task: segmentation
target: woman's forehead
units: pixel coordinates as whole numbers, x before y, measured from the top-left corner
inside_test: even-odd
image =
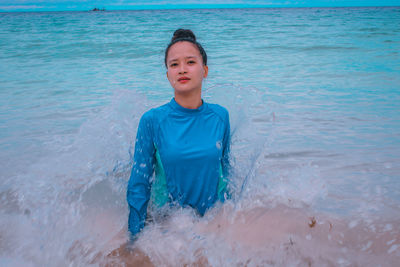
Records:
[[[200,53],[197,47],[193,44],[189,42],[179,42],[171,46],[168,52],[168,61],[171,61],[176,60],[180,58],[190,58],[188,57],[196,58],[200,57]]]

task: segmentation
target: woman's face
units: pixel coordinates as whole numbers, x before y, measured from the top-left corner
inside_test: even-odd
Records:
[[[176,94],[186,94],[201,91],[203,77],[206,78],[208,73],[208,67],[202,63],[204,62],[196,45],[190,42],[182,41],[183,42],[178,42],[171,46],[168,52],[167,59],[167,77]]]

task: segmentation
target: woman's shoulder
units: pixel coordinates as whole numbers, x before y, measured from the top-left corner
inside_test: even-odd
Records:
[[[165,117],[169,112],[170,110],[168,103],[162,105],[151,109],[147,111],[143,114],[141,119],[147,121],[154,121],[154,120],[158,121]]]
[[[207,103],[209,108],[215,113],[223,120],[229,122],[229,114],[228,110],[224,107],[218,104],[208,103]]]

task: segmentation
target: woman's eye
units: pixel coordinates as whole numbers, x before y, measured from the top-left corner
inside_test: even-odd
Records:
[[[195,61],[188,61],[188,64],[195,64]]]
[[[175,67],[179,64],[175,63],[173,63],[169,65],[171,66],[169,67]]]

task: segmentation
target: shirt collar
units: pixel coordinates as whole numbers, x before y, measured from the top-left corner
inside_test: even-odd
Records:
[[[191,109],[183,107],[176,102],[175,98],[171,98],[173,99],[170,101],[170,105],[176,110],[184,113],[191,114],[195,114],[200,113],[205,109],[206,105],[206,104],[202,98],[202,105],[199,107],[195,109]]]

